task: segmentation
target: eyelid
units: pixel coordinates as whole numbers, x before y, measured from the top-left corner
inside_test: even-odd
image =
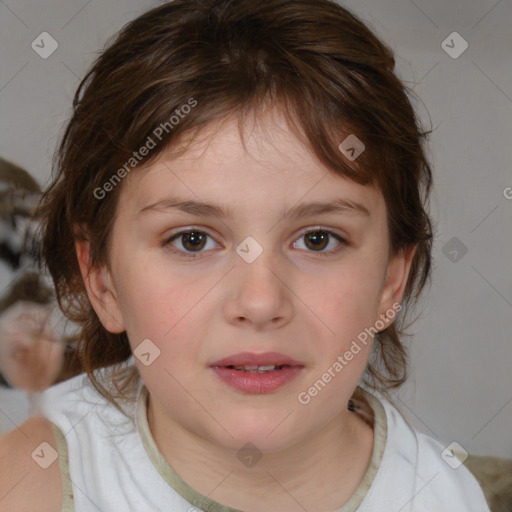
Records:
[[[341,232],[335,228],[327,227],[320,225],[312,225],[302,229],[302,230],[298,232],[298,236],[302,236],[310,232],[322,231],[326,232],[330,234],[334,234],[344,239],[348,238],[348,235],[345,234]]]
[[[179,235],[185,234],[189,232],[199,232],[207,235],[213,238],[220,236],[216,231],[210,228],[205,226],[193,225],[187,225],[181,227],[175,228],[169,231],[165,236],[165,240],[168,240]]]

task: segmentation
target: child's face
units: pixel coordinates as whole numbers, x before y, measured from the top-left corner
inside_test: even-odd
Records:
[[[235,120],[225,124],[211,140],[194,146],[177,160],[161,159],[145,171],[131,174],[124,184],[112,235],[110,271],[100,273],[93,303],[107,329],[117,332],[126,330],[133,350],[146,338],[150,361],[160,350],[160,355],[147,367],[136,358],[139,371],[150,392],[154,413],[167,422],[223,446],[237,448],[251,440],[261,451],[282,449],[307,437],[346,412],[347,403],[365,370],[371,347],[371,337],[366,345],[358,341],[359,352],[352,343],[361,334],[401,300],[411,257],[399,256],[390,261],[385,202],[379,190],[357,184],[330,173],[291,133],[276,112],[263,131],[257,125],[247,139],[248,154],[242,146]],[[279,353],[298,362],[298,370],[277,370],[269,374],[248,374],[232,369],[214,370],[212,363],[240,353]],[[283,216],[283,212],[303,203],[325,203],[342,199],[362,204],[369,212],[350,209],[301,217]],[[233,215],[221,219],[213,214],[202,215],[164,206],[165,202],[177,197],[190,202],[204,201],[231,210]],[[335,237],[303,236],[306,229],[330,231],[348,241],[343,246]],[[164,244],[174,233],[192,229],[203,234],[189,240],[184,235]],[[307,392],[330,369],[331,378],[325,377],[320,392]],[[218,375],[236,375],[232,386]],[[182,257],[193,252],[196,246],[200,251],[195,258]],[[247,258],[255,255],[259,246],[263,250],[252,262]],[[287,372],[285,382],[280,382],[279,371]],[[352,359],[343,355],[352,348]],[[260,384],[267,392],[255,391]]]

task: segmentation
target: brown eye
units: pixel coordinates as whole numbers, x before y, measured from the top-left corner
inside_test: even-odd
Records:
[[[191,231],[180,235],[182,238],[182,243],[186,250],[195,251],[200,250],[204,247],[206,238],[204,233],[199,232],[195,231]]]
[[[305,235],[306,244],[310,249],[317,250],[323,250],[328,244],[330,235],[324,231],[313,231],[315,232],[310,232]]]
[[[163,247],[180,256],[186,258],[193,258],[206,255],[207,250],[213,248],[218,248],[218,244],[216,244],[211,236],[202,231],[189,229],[176,233],[161,243],[162,247]],[[210,238],[210,246],[207,245]]]
[[[337,234],[329,230],[319,229],[312,229],[302,234],[298,240],[304,239],[305,249],[302,247],[297,247],[306,251],[316,253],[320,256],[328,256],[336,253],[350,244]],[[297,240],[294,245],[298,243]]]

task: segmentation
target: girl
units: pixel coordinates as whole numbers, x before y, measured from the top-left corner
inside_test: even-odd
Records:
[[[464,466],[442,460],[443,445],[410,427],[386,394],[406,380],[406,353],[400,339],[407,309],[418,297],[430,275],[432,231],[427,209],[432,176],[422,145],[424,137],[404,86],[394,74],[394,54],[355,16],[331,0],[174,0],[146,13],[126,26],[97,60],[76,93],[73,113],[58,153],[55,176],[41,203],[45,257],[63,311],[82,326],[79,350],[85,373],[44,392],[40,418],[34,417],[2,441],[4,485],[9,491],[0,503],[3,510],[197,511],[489,511],[478,483]]]

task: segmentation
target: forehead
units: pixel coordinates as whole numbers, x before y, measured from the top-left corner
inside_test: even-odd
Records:
[[[147,167],[129,176],[121,194],[121,203],[128,203],[139,210],[167,196],[185,198],[195,201],[210,202],[227,206],[225,210],[233,214],[245,208],[275,207],[281,210],[285,204],[290,206],[299,202],[332,200],[339,198],[366,206],[372,216],[382,215],[385,210],[383,197],[379,190],[370,185],[360,185],[338,174],[324,166],[310,149],[294,134],[279,111],[271,112],[243,125],[243,142],[241,137],[238,118],[227,118],[206,126],[194,139],[184,137],[174,146],[164,151]],[[177,151],[187,148],[182,154]]]

